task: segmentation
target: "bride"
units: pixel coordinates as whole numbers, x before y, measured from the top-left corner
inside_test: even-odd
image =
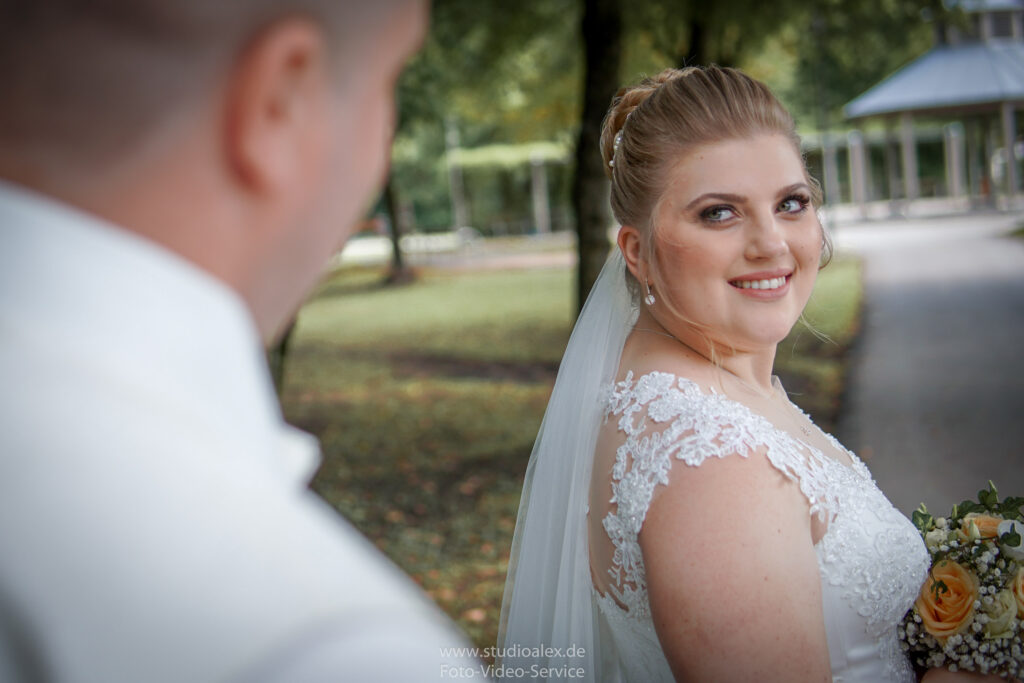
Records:
[[[880,493],[864,464],[790,402],[772,369],[777,344],[789,333],[807,302],[829,245],[816,214],[820,191],[805,169],[792,118],[764,85],[731,68],[690,68],[664,72],[618,94],[605,120],[601,147],[611,181],[611,207],[620,226],[616,245],[571,336],[526,476],[503,605],[496,672],[502,678],[602,681],[916,681],[915,674],[900,647],[895,627],[918,594],[930,562],[915,527]],[[929,671],[928,681],[956,674]]]

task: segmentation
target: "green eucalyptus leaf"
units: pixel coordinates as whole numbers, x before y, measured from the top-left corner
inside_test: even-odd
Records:
[[[1024,507],[1024,498],[1020,497],[1008,497],[1001,502],[1000,511],[1005,518],[1013,518],[1022,519],[1021,507]]]
[[[923,534],[934,528],[934,519],[932,515],[928,514],[922,503],[921,509],[915,510],[912,514],[912,521],[916,528]]]
[[[984,506],[975,501],[965,500],[957,505],[953,505],[953,511],[951,515],[951,520],[954,524],[958,523],[968,514],[981,511],[985,509]]]

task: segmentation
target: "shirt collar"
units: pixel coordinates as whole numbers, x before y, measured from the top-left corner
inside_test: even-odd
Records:
[[[253,319],[239,295],[219,280],[165,248],[99,218],[18,187],[0,181],[0,318],[62,344],[61,350],[76,353],[132,377],[136,386],[143,386],[206,421],[233,443],[251,445],[252,459],[277,471],[279,476],[306,481],[319,461],[314,439],[284,424],[266,365],[264,353]]]

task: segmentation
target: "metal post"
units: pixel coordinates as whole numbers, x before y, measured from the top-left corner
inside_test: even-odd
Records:
[[[1009,102],[1004,102],[1001,107],[1003,140],[1005,153],[1007,186],[1008,195],[1012,197],[1019,191],[1019,181],[1015,152],[1016,130],[1013,104]]]
[[[958,123],[951,123],[944,127],[945,166],[947,189],[947,195],[951,198],[959,198],[965,194],[963,166],[963,148],[964,144],[962,126]]]
[[[994,162],[999,144],[1000,133],[998,124],[994,115],[983,117],[985,153],[983,164],[984,179],[987,189],[986,195],[989,199],[990,204],[997,205],[1000,188],[997,186],[996,169]]]
[[[551,232],[551,224],[546,167],[543,159],[538,155],[531,155],[531,194],[535,227],[538,234],[545,234]]]
[[[825,201],[827,205],[834,206],[840,204],[842,200],[840,190],[836,147],[832,140],[832,136],[826,131],[822,131],[823,163],[823,169],[825,189]]]
[[[920,197],[916,143],[913,125],[913,118],[911,112],[902,112],[901,117],[901,139],[902,165],[904,184],[904,196],[909,202]]]
[[[851,201],[859,207],[861,217],[867,217],[867,167],[864,138],[863,134],[856,129],[847,133],[849,171],[850,179]]]
[[[982,153],[981,148],[981,140],[982,134],[980,121],[976,118],[965,121],[965,136],[967,156],[968,188],[968,194],[972,197],[979,197],[983,195],[983,174],[981,160]]]
[[[888,190],[888,197],[891,203],[893,212],[898,208],[898,198],[903,196],[903,184],[899,174],[899,163],[894,149],[898,142],[895,138],[895,133],[892,125],[893,121],[891,117],[885,117],[885,142],[884,151]]]
[[[454,161],[452,153],[460,147],[460,140],[457,125],[452,117],[446,117],[445,122],[445,144],[448,157],[448,168],[452,210],[453,228],[458,229],[469,225],[468,209],[465,198],[461,166]]]
[[[987,11],[980,14],[979,18],[980,22],[980,28],[981,40],[984,42],[988,42],[992,40],[994,32],[994,28],[992,22],[992,13]]]

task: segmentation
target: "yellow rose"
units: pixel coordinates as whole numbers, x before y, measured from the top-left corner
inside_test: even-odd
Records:
[[[976,576],[958,563],[948,560],[943,560],[932,568],[929,578],[925,580],[915,604],[921,617],[924,628],[942,644],[952,635],[963,632],[972,622],[974,613],[974,603],[978,598],[979,583]],[[945,590],[936,585],[941,581],[945,586]]]
[[[963,519],[961,525],[961,530],[970,537],[970,528],[972,521],[976,526],[982,538],[998,538],[997,530],[999,525],[1003,520],[997,517],[975,513],[969,513]]]
[[[1015,597],[1009,590],[1001,590],[993,596],[992,604],[984,608],[985,613],[989,616],[989,620],[984,627],[984,633],[987,638],[1002,638],[1012,636],[1014,631],[1013,626],[1017,608]]]
[[[1024,620],[1024,566],[1018,569],[1015,579],[1012,584],[1012,591],[1017,603],[1018,617]]]

